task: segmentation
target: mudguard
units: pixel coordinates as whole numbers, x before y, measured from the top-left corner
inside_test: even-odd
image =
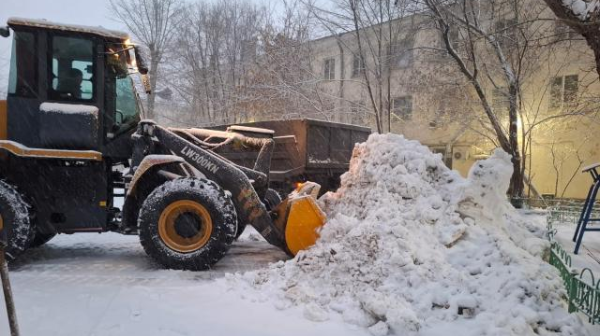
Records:
[[[126,232],[134,232],[137,227],[137,217],[141,203],[147,195],[139,195],[140,184],[146,183],[151,180],[149,175],[156,171],[154,168],[175,164],[189,165],[179,157],[174,155],[149,155],[144,157],[136,169],[133,177],[130,183],[128,184],[122,211],[122,229]],[[151,191],[152,186],[145,185],[146,192]],[[148,191],[148,186],[151,190]]]
[[[188,164],[181,157],[173,155],[149,155],[145,156],[135,171],[134,175],[127,189],[127,196],[132,195],[135,193],[138,183],[147,172],[153,168],[158,166],[175,163]]]

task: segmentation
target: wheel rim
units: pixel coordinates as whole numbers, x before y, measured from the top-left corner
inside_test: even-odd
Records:
[[[192,252],[204,246],[209,241],[213,228],[211,216],[206,208],[202,205],[194,201],[188,200],[180,200],[172,203],[163,210],[159,219],[159,235],[163,242],[171,249],[178,252],[185,253]]]

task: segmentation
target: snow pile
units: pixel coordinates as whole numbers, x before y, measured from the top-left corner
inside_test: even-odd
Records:
[[[232,286],[246,288],[245,295],[255,300],[274,300],[275,306],[282,309],[300,307],[308,320],[319,321],[341,318],[348,323],[366,328],[374,335],[584,335],[585,331],[576,317],[568,314],[562,301],[565,291],[557,271],[540,258],[549,246],[543,238],[543,230],[528,224],[508,203],[505,196],[512,170],[509,155],[500,150],[488,159],[475,164],[467,179],[445,167],[439,154],[432,154],[425,146],[397,135],[371,135],[367,142],[355,148],[349,171],[342,178],[342,185],[337,192],[326,195],[320,200],[330,219],[321,232],[321,238],[314,247],[291,260],[272,265],[269,269],[229,277]]]
[[[572,11],[574,15],[578,17],[581,21],[585,21],[595,12],[600,9],[600,1],[596,0],[586,0],[588,1],[580,0],[562,0],[563,6]]]

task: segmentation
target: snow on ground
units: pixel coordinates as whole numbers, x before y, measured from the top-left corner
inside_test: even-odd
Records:
[[[583,279],[589,283],[599,281],[598,277],[600,274],[600,233],[590,232],[586,232],[578,255],[573,254],[575,244],[572,240],[576,225],[576,223],[564,222],[554,222],[553,227],[556,231],[554,238],[571,258],[571,264],[573,269],[579,274],[585,267],[591,270],[597,278],[591,280],[590,273],[585,272]],[[524,210],[523,213],[527,216],[528,221],[535,222],[540,226],[546,225],[547,221],[546,215],[549,213],[545,210]],[[600,325],[593,325],[585,323],[590,335],[600,335]],[[585,321],[588,321],[588,317],[583,314],[578,315]]]
[[[251,239],[259,235],[249,227],[240,241],[235,242],[229,254],[210,272],[195,272],[163,270],[146,256],[136,236],[124,236],[112,233],[60,235],[44,246],[26,252],[16,265],[11,266],[11,278],[22,335],[73,336],[142,335],[146,336],[199,335],[365,335],[366,332],[339,322],[319,323],[308,321],[292,311],[280,311],[268,303],[242,299],[243,293],[227,287],[222,282],[214,281],[228,272],[242,272],[263,268],[272,262],[286,259],[286,255],[263,240]],[[0,307],[0,335],[8,335],[8,329],[3,303]]]
[[[585,268],[591,269],[596,277],[600,276],[600,232],[585,232],[579,252],[577,255],[573,255],[575,244],[572,240],[576,225],[571,223],[556,223],[552,225],[556,231],[555,238],[563,248],[571,257],[572,267],[579,272]],[[586,273],[585,276],[587,277],[590,275]],[[595,281],[599,280],[597,277]]]
[[[368,141],[355,149],[349,172],[342,177],[342,186],[338,191],[321,198],[329,218],[315,247],[286,262],[277,263],[270,268],[227,278],[234,288],[245,284],[250,296],[272,301],[279,308],[301,308],[306,319],[317,321],[326,321],[341,317],[345,322],[365,328],[375,335],[585,335],[586,331],[577,316],[568,314],[564,302],[565,290],[558,272],[541,258],[549,252],[543,228],[530,223],[507,202],[505,194],[512,171],[510,157],[502,151],[496,151],[493,156],[474,165],[467,180],[445,167],[440,156],[432,154],[426,147],[397,135],[371,135]]]

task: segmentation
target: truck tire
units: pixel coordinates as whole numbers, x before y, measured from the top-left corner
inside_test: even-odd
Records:
[[[40,232],[36,230],[34,237],[30,244],[29,248],[35,248],[39,247],[43,245],[49,241],[54,237],[56,236],[56,233],[47,234],[41,233]]]
[[[28,206],[19,192],[11,185],[4,181],[0,181],[0,227],[2,227],[0,239],[6,242],[5,255],[7,259],[12,261],[29,247],[33,236],[34,229],[30,223],[30,219]]]
[[[228,250],[235,237],[237,226],[237,217],[234,205],[230,196],[214,182],[206,179],[188,178],[182,178],[166,182],[152,191],[143,203],[139,215],[138,224],[141,244],[148,255],[163,266],[173,269],[198,270],[208,269],[222,258]]]
[[[279,194],[276,190],[272,189],[269,188],[265,194],[265,196],[263,202],[268,212],[269,211],[270,211],[282,201],[282,200]],[[244,231],[247,224],[245,223],[238,223],[238,228],[235,239],[238,239]]]

